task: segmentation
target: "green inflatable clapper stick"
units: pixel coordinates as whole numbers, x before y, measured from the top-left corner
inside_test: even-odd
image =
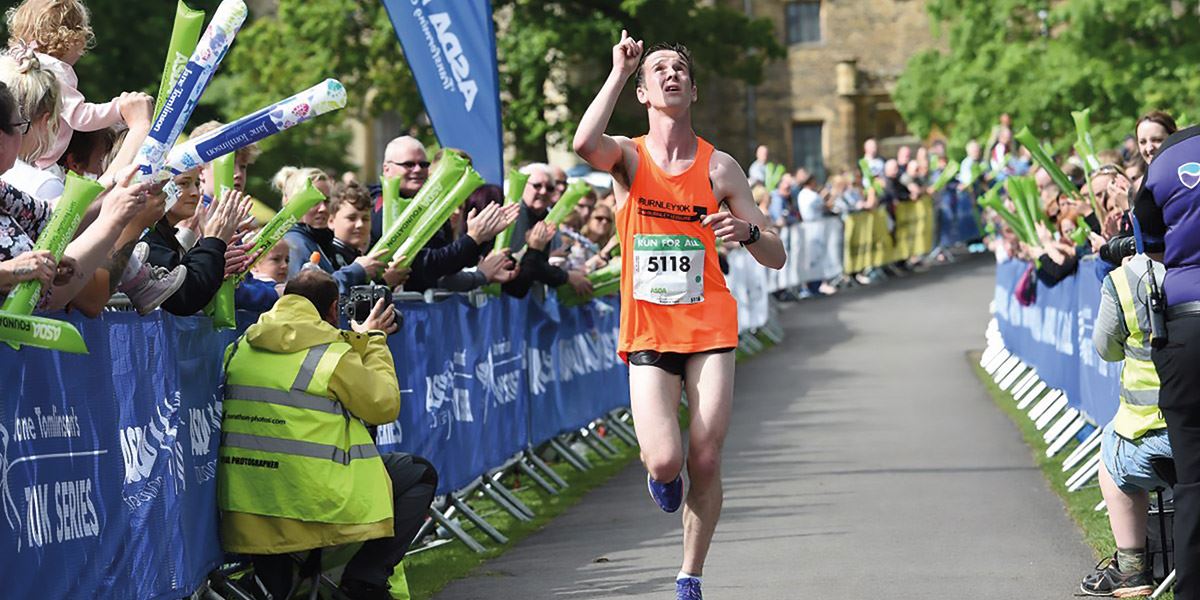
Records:
[[[234,183],[236,167],[236,153],[228,153],[217,158],[213,161],[214,187],[214,202],[220,200],[224,195],[226,191],[234,189]]]
[[[204,22],[205,12],[189,8],[183,1],[179,0],[177,4],[175,18],[154,111],[154,117],[157,117],[183,67],[194,52],[200,37]]]
[[[521,203],[523,195],[529,176],[515,169],[510,171],[504,183],[505,191],[504,206]],[[510,248],[512,239],[516,225],[515,221],[498,234],[493,243],[493,251],[501,251]],[[481,289],[490,296],[499,296],[501,292],[501,285],[492,282]]]
[[[385,251],[379,258],[384,263],[390,262],[396,250],[404,239],[408,237],[419,221],[423,213],[436,201],[447,195],[451,189],[461,178],[467,167],[467,160],[456,152],[446,151],[420,190],[392,225],[370,250],[369,254]]]
[[[1082,160],[1084,167],[1088,190],[1088,198],[1094,212],[1100,217],[1101,212],[1091,185],[1091,173],[1100,167],[1092,136],[1090,130],[1090,108],[1086,108],[1080,111],[1075,111],[1071,113],[1076,128],[1077,138],[1074,148]]]
[[[31,315],[43,291],[43,283],[36,281],[27,281],[19,284],[10,292],[0,309],[6,321],[0,325],[0,338],[16,349],[25,344],[77,353],[87,353],[86,348],[77,330],[68,323],[46,319],[21,318]],[[64,190],[49,220],[37,239],[33,249],[50,251],[56,263],[62,258],[66,248],[74,236],[86,211],[92,202],[105,188],[98,183],[69,171],[66,180]]]
[[[767,190],[774,190],[778,187],[779,183],[782,179],[784,172],[784,167],[776,163],[769,163],[766,167],[766,181],[763,182]]]
[[[522,201],[524,189],[530,176],[513,169],[505,182],[505,193],[504,206],[516,204]],[[496,237],[493,247],[498,250],[502,250],[510,247],[511,243],[511,239],[515,228],[515,222],[511,224]]]
[[[1037,141],[1026,126],[1014,137],[1018,142],[1029,149],[1035,161],[1046,171],[1057,186],[1065,193],[1076,199],[1080,198],[1079,192],[1063,172]]]
[[[217,293],[204,309],[205,313],[213,319],[214,328],[234,328],[236,323],[233,287],[226,286],[227,279],[218,289]],[[213,162],[213,180],[214,196],[211,201],[214,209],[224,196],[227,190],[233,190],[236,167],[235,162],[236,153],[229,153],[216,158]]]
[[[439,199],[423,214],[421,219],[410,235],[403,240],[393,255],[404,256],[403,267],[409,267],[415,259],[417,252],[427,244],[458,207],[460,207],[471,193],[486,182],[474,169],[467,167],[461,178],[455,184],[446,195]]]
[[[883,194],[883,186],[874,176],[870,168],[870,165],[866,158],[861,158],[858,163],[864,180],[874,189],[877,194]]]
[[[590,190],[590,185],[580,179],[570,184],[559,199],[551,209],[545,219],[550,224],[557,227],[561,225],[574,210],[580,201]]]
[[[401,198],[399,190],[401,179],[400,177],[381,177],[382,199],[382,230],[386,232],[398,218],[408,203]]]
[[[209,306],[213,308],[214,327],[232,327],[236,326],[234,295],[236,288],[245,278],[247,274],[284,236],[308,211],[327,198],[312,185],[311,180],[307,180],[300,192],[292,196],[286,204],[260,229],[247,253],[252,256],[258,255],[244,272],[237,274],[223,281],[221,287]]]
[[[979,199],[978,204],[983,207],[992,209],[1016,232],[1019,238],[1027,243],[1036,243],[1031,241],[1028,234],[1025,229],[1022,219],[1018,217],[1008,210],[1000,200],[997,194],[999,188],[993,187],[989,192]]]
[[[581,298],[569,284],[560,285],[556,290],[560,304],[564,306],[575,306],[583,304],[592,298],[614,294],[619,292],[621,264],[618,260],[590,273],[586,276],[593,285],[593,294],[588,298]]]
[[[1077,216],[1076,221],[1076,227],[1072,232],[1070,236],[1077,246],[1085,244],[1088,240],[1089,233],[1091,232],[1091,228],[1083,218],[1084,217]]]
[[[943,170],[930,188],[930,192],[935,194],[947,185],[958,173],[960,167],[959,163],[951,162]]]
[[[1010,178],[1005,181],[1005,187],[1016,208],[1016,215],[1020,220],[1023,230],[1036,239],[1036,233],[1035,218],[1032,212],[1027,195],[1027,191],[1019,178]]]

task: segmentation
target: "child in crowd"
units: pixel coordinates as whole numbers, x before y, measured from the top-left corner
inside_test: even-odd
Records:
[[[102,104],[88,103],[78,89],[78,78],[73,67],[94,40],[89,12],[81,0],[27,0],[8,12],[7,21],[10,45],[29,47],[36,51],[42,66],[56,77],[61,95],[61,109],[57,117],[57,130],[50,143],[33,162],[40,169],[52,169],[65,151],[75,131],[96,131],[123,122],[121,107],[127,95]]]
[[[399,267],[398,259],[393,260],[393,264],[381,267],[379,272],[373,273],[367,270],[376,261],[362,256],[370,240],[373,203],[369,190],[356,182],[346,183],[339,182],[334,188],[328,204],[329,226],[333,233],[332,250],[329,258],[338,272],[347,272],[354,276],[345,280],[345,286],[365,284],[377,275],[391,288],[401,284],[407,279],[408,270]],[[361,271],[361,280],[356,278]]]
[[[250,270],[250,276],[243,280],[235,292],[235,304],[238,309],[261,313],[271,309],[282,293],[283,287],[288,279],[289,255],[290,249],[288,243],[282,239]]]

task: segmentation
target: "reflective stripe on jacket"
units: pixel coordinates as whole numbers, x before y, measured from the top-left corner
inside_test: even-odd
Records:
[[[1147,276],[1152,261],[1144,255],[1137,255],[1120,268],[1109,274],[1113,282],[1125,326],[1129,333],[1124,350],[1125,356],[1121,379],[1120,405],[1114,420],[1114,428],[1118,434],[1130,440],[1137,439],[1150,430],[1164,428],[1166,424],[1158,407],[1159,378],[1151,358],[1149,341],[1151,328]],[[1165,272],[1161,264],[1153,263],[1156,275],[1160,282]]]

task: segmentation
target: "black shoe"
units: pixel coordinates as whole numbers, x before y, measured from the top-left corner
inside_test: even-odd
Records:
[[[355,600],[393,600],[386,583],[382,586],[375,585],[356,580],[348,580],[344,579],[341,583],[340,588],[343,593]]]
[[[1155,589],[1149,572],[1144,572],[1129,574],[1123,574],[1118,569],[1115,553],[1113,557],[1103,559],[1096,567],[1096,571],[1084,578],[1080,586],[1082,593],[1086,595],[1097,596],[1108,596],[1123,598],[1150,595]]]

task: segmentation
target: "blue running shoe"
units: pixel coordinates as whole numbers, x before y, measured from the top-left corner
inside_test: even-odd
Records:
[[[676,592],[677,600],[702,600],[701,583],[700,579],[690,577],[676,580]]]
[[[683,484],[681,475],[676,477],[673,481],[665,484],[655,481],[648,473],[647,480],[649,493],[654,501],[662,510],[668,513],[672,513],[678,510],[682,503],[683,499]]]

